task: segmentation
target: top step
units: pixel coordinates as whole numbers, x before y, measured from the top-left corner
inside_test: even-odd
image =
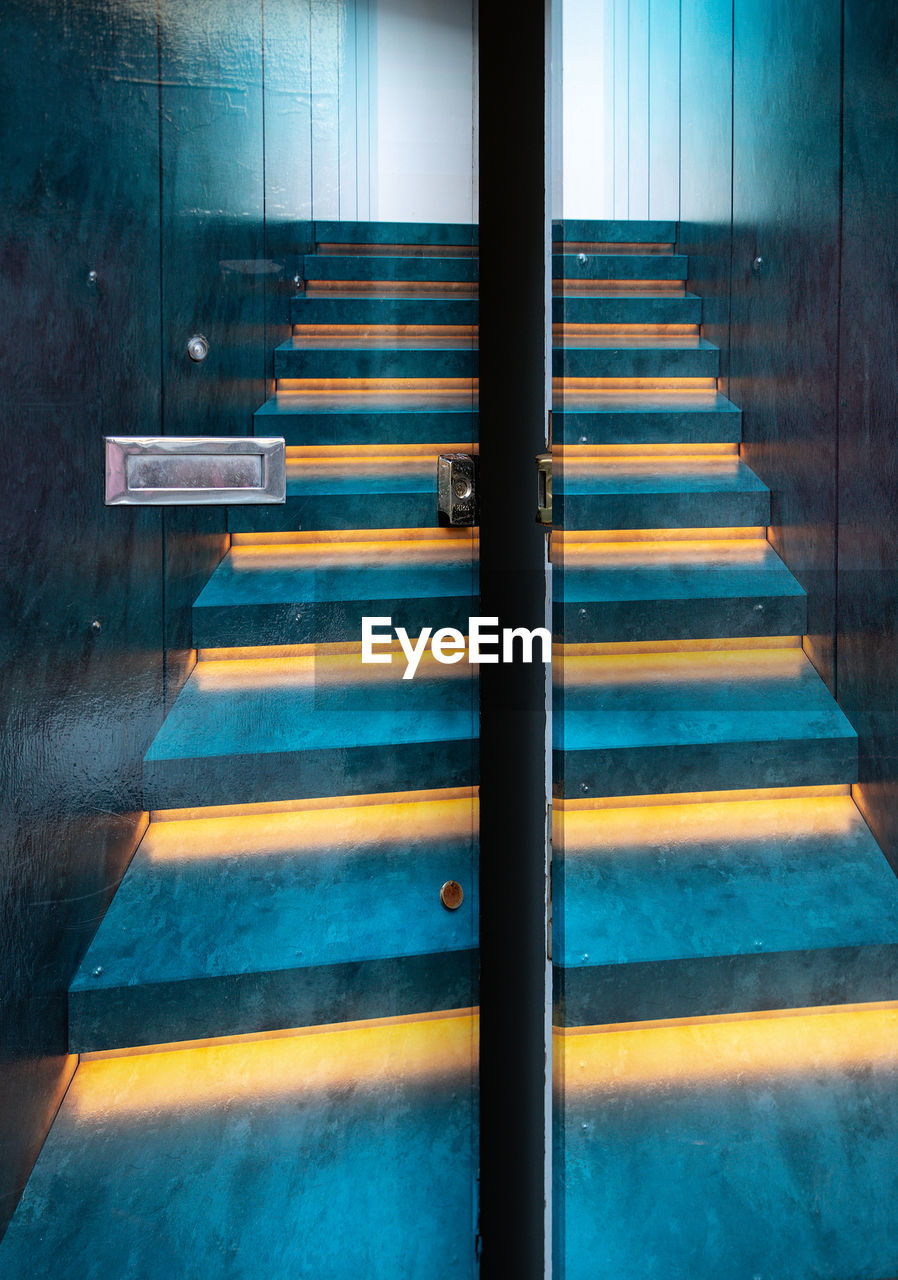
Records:
[[[604,220],[565,219],[552,222],[552,245],[560,243],[657,243],[674,244],[677,237],[677,223],[672,221]]]
[[[476,224],[451,223],[334,221],[316,221],[313,225],[313,239],[316,246],[329,245],[402,246],[476,246],[478,241],[478,228]]]

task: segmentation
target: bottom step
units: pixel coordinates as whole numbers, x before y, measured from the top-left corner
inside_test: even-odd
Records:
[[[401,1276],[426,1276],[430,1280],[472,1280],[474,1273],[474,1190],[476,1139],[472,1131],[476,1020],[468,1013],[387,1024],[319,1029],[312,1033],[81,1062],[0,1249],[0,1274],[7,1280],[62,1276],[101,1280],[111,1277],[203,1277],[207,1280],[320,1276],[393,1280]]]
[[[719,1280],[881,1280],[898,1275],[898,1161],[898,1008],[874,1008],[565,1035],[555,1037],[555,1276],[568,1280]]]

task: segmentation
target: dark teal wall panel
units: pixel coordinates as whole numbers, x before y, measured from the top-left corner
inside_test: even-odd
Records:
[[[898,292],[898,133],[895,126],[898,29],[894,5],[886,0],[847,0],[845,10],[844,111],[844,205],[840,347],[839,510],[837,675],[839,699],[858,730],[860,742],[860,804],[894,866],[898,867],[898,500],[898,324],[894,305]]]
[[[808,593],[809,651],[825,680],[834,686],[835,571],[836,350],[839,276],[840,82],[840,5],[838,0],[798,0],[787,7],[770,0],[736,0],[734,24],[733,260],[730,395],[743,411],[745,457],[772,490],[772,542]],[[758,255],[764,260],[759,274],[751,266]]]
[[[721,377],[727,377],[729,356],[729,284],[731,253],[732,197],[732,0],[682,0],[681,74],[680,81],[680,218],[678,250],[689,255],[689,289],[703,298],[703,334],[721,349]]]
[[[0,520],[0,627],[2,747],[0,849],[0,1231],[44,1133],[66,1073],[65,989],[137,841],[141,759],[161,720],[162,545],[160,513],[103,507],[103,433],[156,433],[159,419],[159,259],[157,25],[155,0],[86,0],[76,5],[45,0],[6,3],[0,60],[4,119],[0,297],[6,330],[0,352],[5,490]]]
[[[163,0],[160,64],[163,335],[164,339],[163,408],[164,433],[175,435],[252,435],[252,414],[265,397],[265,305],[262,0],[212,0],[198,6]],[[227,510],[207,509],[166,512],[166,631],[168,696],[176,692],[191,663],[190,607],[226,549]],[[211,343],[208,358],[197,365],[186,354],[186,342],[198,331]]]

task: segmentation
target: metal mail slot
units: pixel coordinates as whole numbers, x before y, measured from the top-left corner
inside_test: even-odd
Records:
[[[220,505],[284,503],[286,499],[286,454],[284,438],[220,437],[106,437],[106,476],[105,501],[107,505]]]

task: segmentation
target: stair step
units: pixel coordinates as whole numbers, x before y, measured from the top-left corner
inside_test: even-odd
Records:
[[[677,224],[672,221],[568,219],[552,221],[552,244],[573,242],[594,243],[675,243],[677,235]]]
[[[560,797],[636,795],[730,789],[852,784],[857,778],[857,740],[855,732],[802,650],[797,647],[578,656],[565,656],[560,664],[563,687],[555,717],[556,737],[554,775]]]
[[[555,635],[568,644],[701,638],[800,635],[806,631],[806,593],[764,538],[711,539],[699,541],[682,540],[564,544],[562,563],[553,566],[553,606]]]
[[[438,527],[437,486],[437,455],[433,454],[394,458],[387,456],[368,463],[351,456],[294,460],[288,454],[286,503],[280,505],[238,506],[229,510],[229,528],[231,532],[261,532],[340,529],[402,529]]]
[[[823,1277],[895,1277],[898,1254],[898,1161],[898,1010],[868,1009],[555,1036],[556,1124],[564,1134],[554,1165],[556,1203],[564,1204],[563,1228],[557,1239],[555,1268],[567,1280],[593,1280],[600,1275],[626,1280],[689,1280],[708,1275],[819,1280]]]
[[[345,221],[319,220],[314,222],[314,240],[316,244],[353,245],[398,245],[430,248],[440,246],[470,247],[478,245],[478,224],[377,221]]]
[[[600,335],[589,337],[579,335],[568,339],[562,347],[554,347],[552,354],[552,373],[556,377],[601,378],[653,378],[690,377],[717,378],[719,368],[719,348],[700,337],[622,336],[611,338]]]
[[[263,404],[254,414],[255,434],[284,436],[287,446],[412,443],[441,443],[445,441],[473,441],[477,439],[477,410],[473,391],[415,393],[394,391],[354,392],[350,395],[336,395],[332,392],[279,392]]]
[[[675,254],[604,254],[599,252],[583,254],[571,253],[553,254],[552,265],[554,280],[651,280],[686,281],[688,257]]]
[[[452,626],[466,633],[478,587],[472,542],[426,543],[399,540],[341,545],[233,546],[221,561],[193,606],[193,645],[198,648],[261,645],[283,645],[360,640],[362,616],[389,616],[410,635],[417,635],[424,626]]]
[[[81,1052],[470,1007],[476,1003],[476,912],[474,886],[471,797],[265,813],[236,817],[152,822],[71,985],[69,1000],[70,1052]],[[448,912],[439,901],[440,885],[453,878],[466,893],[460,909]]]
[[[379,1280],[416,1273],[440,1280],[469,1280],[474,1268],[472,1220],[477,1157],[472,1142],[474,1017],[456,1014],[383,1025],[325,1028],[318,1032],[81,1062],[43,1149],[13,1222],[0,1246],[0,1272],[9,1278],[66,1275],[88,1280],[104,1277],[215,1277],[353,1275]]]
[[[552,318],[554,323],[581,324],[644,324],[653,323],[700,324],[702,317],[702,299],[693,294],[653,296],[649,294],[629,296],[621,294],[606,296],[594,293],[580,296],[567,294],[552,298]]]
[[[359,654],[319,654],[275,660],[218,660],[197,662],[144,759],[144,807],[150,810],[466,786],[476,783],[476,700],[467,663],[445,666],[424,658],[414,679],[402,679],[406,661],[398,652],[390,665],[362,665]]]
[[[563,388],[553,414],[553,437],[565,444],[727,443],[742,440],[742,412],[717,390],[676,391],[626,390],[572,391]]]
[[[466,256],[395,256],[383,254],[314,254],[304,258],[303,272],[307,282],[326,281],[402,281],[421,282],[434,281],[473,282],[477,280],[477,259]]]
[[[477,321],[477,300],[472,298],[395,296],[313,296],[299,295],[291,299],[291,319],[294,324],[307,325],[357,325],[397,326],[432,325],[474,325]]]
[[[383,379],[412,378],[424,379],[473,378],[477,371],[477,351],[471,338],[407,338],[400,341],[394,334],[378,334],[365,338],[353,337],[308,340],[297,336],[274,349],[274,375],[276,379],[363,378]]]
[[[564,812],[560,821],[563,850],[552,863],[558,889],[553,927],[553,953],[558,972],[555,1023],[582,1026],[898,999],[898,881],[849,795]]]
[[[564,530],[597,530],[766,526],[770,521],[770,493],[761,480],[735,455],[708,458],[643,456],[578,460],[566,457],[553,494],[554,520]]]

